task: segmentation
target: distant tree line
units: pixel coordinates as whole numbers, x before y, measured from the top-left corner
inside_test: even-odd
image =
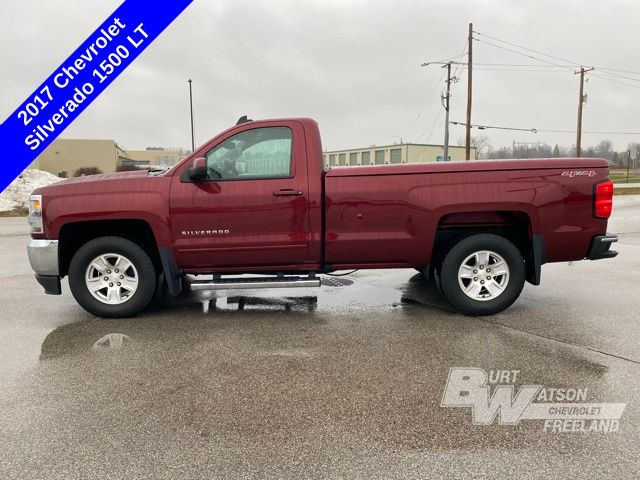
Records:
[[[488,137],[484,135],[472,137],[472,146],[476,148],[478,159],[503,159],[552,158],[575,157],[575,144],[569,147],[557,145],[551,146],[543,142],[531,143],[515,143],[509,147],[494,148],[491,144]],[[621,151],[614,150],[612,141],[604,139],[595,146],[582,147],[581,156],[603,158],[609,161],[612,166],[619,167],[626,167],[628,160],[628,151],[631,150],[631,167],[640,167],[640,143],[630,142],[625,150]],[[458,139],[459,145],[464,145],[464,139]]]

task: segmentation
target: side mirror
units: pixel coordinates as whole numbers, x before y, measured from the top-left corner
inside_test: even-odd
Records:
[[[202,157],[198,157],[193,160],[192,166],[188,168],[187,173],[188,178],[192,181],[196,182],[200,181],[208,177],[206,158]]]

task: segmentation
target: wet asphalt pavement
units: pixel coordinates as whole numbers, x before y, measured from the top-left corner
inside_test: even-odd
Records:
[[[315,289],[244,292],[213,299],[206,314],[200,297],[186,295],[130,320],[99,320],[77,307],[65,283],[62,296],[45,296],[33,278],[26,256],[27,231],[23,219],[0,219],[0,475],[1,479],[84,478],[598,478],[637,478],[640,462],[640,197],[617,198],[610,231],[620,233],[619,256],[614,260],[545,265],[541,287],[526,286],[521,298],[507,311],[494,317],[470,318],[453,313],[435,290],[411,270],[358,272],[345,278],[351,285]],[[543,431],[543,420],[523,420],[516,425],[472,425],[469,408],[442,408],[440,403],[450,367],[521,370],[516,386],[527,384],[588,389],[588,401],[627,403],[617,431],[606,433],[552,433]]]

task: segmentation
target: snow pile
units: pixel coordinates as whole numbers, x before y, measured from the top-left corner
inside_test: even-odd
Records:
[[[32,191],[40,187],[46,186],[59,181],[62,179],[50,173],[41,170],[32,169],[26,170],[7,187],[0,195],[0,211],[6,211],[15,209],[15,208],[28,206],[28,199]]]

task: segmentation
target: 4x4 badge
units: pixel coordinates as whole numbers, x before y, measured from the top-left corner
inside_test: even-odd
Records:
[[[571,178],[573,178],[579,176],[585,176],[592,177],[596,175],[596,172],[592,170],[588,170],[582,171],[574,170],[572,171],[564,171],[562,172],[562,176],[567,176]]]

